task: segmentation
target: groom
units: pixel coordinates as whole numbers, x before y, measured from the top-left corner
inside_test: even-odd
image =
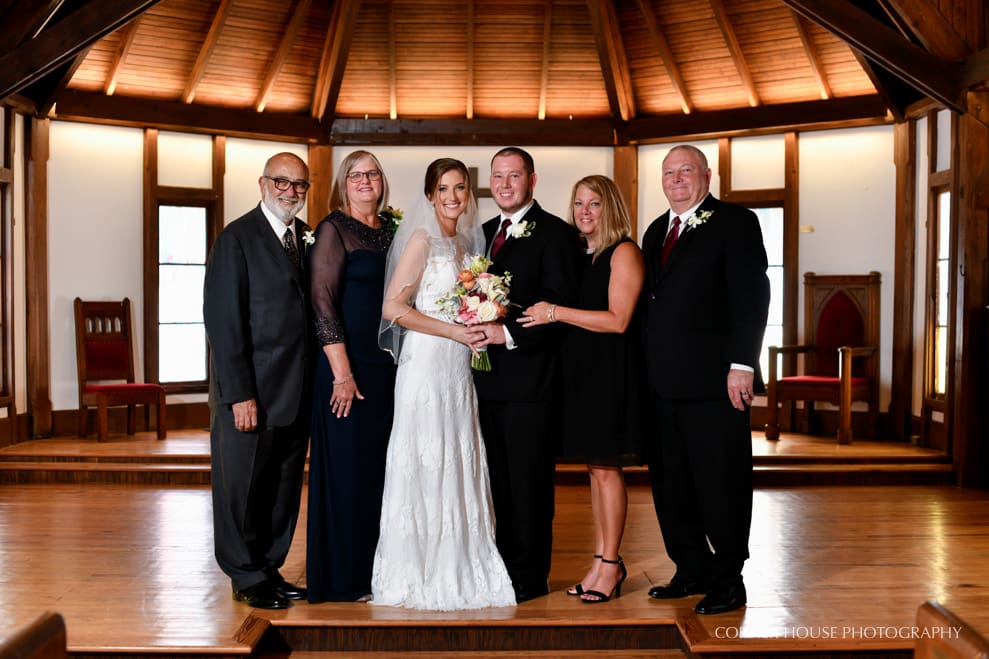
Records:
[[[555,461],[554,438],[560,426],[559,406],[552,403],[558,390],[557,353],[561,327],[553,324],[525,328],[517,322],[522,310],[540,300],[566,305],[575,304],[578,279],[579,244],[577,231],[561,219],[543,210],[532,196],[537,179],[531,155],[518,147],[507,147],[496,153],[491,162],[490,190],[502,213],[484,224],[488,255],[492,260],[490,273],[511,273],[510,299],[513,305],[503,324],[483,325],[481,345],[490,345],[491,372],[474,371],[481,425],[485,441],[496,520],[496,541],[514,586],[518,603],[548,594],[548,576],[551,562]]]

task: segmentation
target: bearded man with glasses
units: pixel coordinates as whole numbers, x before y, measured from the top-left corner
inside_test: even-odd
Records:
[[[291,544],[299,510],[310,426],[312,383],[315,361],[307,263],[301,258],[303,237],[310,227],[295,216],[305,207],[309,171],[305,163],[292,153],[279,153],[268,160],[259,181],[261,201],[258,206],[226,227],[216,239],[206,266],[203,314],[211,351],[210,401],[213,516],[215,555],[220,567],[231,579],[235,599],[257,608],[281,609],[306,596],[306,590],[286,581],[280,573]]]

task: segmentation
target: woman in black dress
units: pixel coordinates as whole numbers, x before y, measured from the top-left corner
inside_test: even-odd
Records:
[[[309,602],[362,600],[369,597],[373,555],[377,544],[387,444],[392,421],[395,365],[390,355],[379,348],[377,339],[381,317],[386,253],[394,235],[395,224],[385,205],[389,187],[378,159],[368,151],[356,151],[343,158],[331,192],[330,206],[333,210],[317,227],[313,235],[303,236],[311,266],[312,296],[317,335],[322,351],[316,375],[310,456],[307,537],[307,582]]]
[[[568,220],[581,231],[587,246],[577,308],[539,302],[529,307],[521,321],[528,326],[560,321],[572,325],[562,344],[564,426],[562,456],[567,461],[588,463],[595,534],[595,560],[583,579],[568,590],[568,594],[579,596],[584,603],[600,603],[619,596],[627,571],[619,553],[626,518],[627,498],[622,467],[641,463],[640,452],[643,430],[641,398],[643,391],[640,348],[634,314],[645,276],[642,253],[630,236],[632,221],[616,184],[606,176],[594,175],[578,180],[573,189]]]

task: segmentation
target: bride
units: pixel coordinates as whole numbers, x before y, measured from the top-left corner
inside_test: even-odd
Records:
[[[395,415],[388,447],[379,539],[373,562],[372,597],[374,604],[443,611],[515,605],[515,595],[508,573],[495,545],[494,520],[485,450],[478,421],[477,402],[470,370],[471,342],[480,338],[473,329],[449,322],[437,302],[452,288],[466,256],[484,252],[484,240],[466,166],[458,160],[444,157],[427,166],[423,196],[399,227],[388,256],[379,344],[394,355],[398,368],[395,390]]]

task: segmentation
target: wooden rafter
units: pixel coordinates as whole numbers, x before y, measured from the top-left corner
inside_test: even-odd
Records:
[[[266,106],[268,97],[294,43],[299,30],[310,8],[311,0],[299,0],[285,29],[275,55],[269,65],[264,79],[254,104],[256,111],[262,112]]]
[[[334,3],[333,14],[328,28],[316,81],[311,110],[311,116],[321,122],[325,121],[328,107],[332,110],[335,105],[344,71],[353,33],[353,27],[361,0],[340,0]]]
[[[967,110],[963,98],[962,75],[962,66],[944,60],[907,41],[900,34],[849,3],[837,3],[832,0],[782,0],[786,4],[814,22],[835,34],[854,49],[883,67],[908,84],[957,112],[963,113]]]
[[[652,41],[657,47],[662,62],[674,91],[678,97],[684,114],[690,114],[695,108],[689,95],[669,44],[657,20],[654,12],[648,0],[638,0],[638,6],[643,16]]]
[[[395,22],[395,9],[393,0],[388,0],[387,5],[387,29],[388,39],[387,44],[388,50],[389,70],[389,115],[390,119],[396,119],[398,115],[397,106],[397,51],[396,44],[398,40]]]
[[[226,20],[233,0],[221,0],[220,4],[214,15],[212,23],[195,62],[182,95],[183,102],[191,103],[194,98],[196,90],[211,56]]]
[[[158,2],[160,0],[91,0],[88,4],[78,9],[65,19],[49,27],[23,45],[0,56],[0,101],[40,79],[71,60],[78,54],[96,41],[119,28]]]
[[[467,0],[467,51],[466,55],[467,63],[466,77],[467,75],[466,94],[466,111],[465,115],[467,119],[472,119],[474,115],[475,69],[475,5],[474,0]]]
[[[63,4],[65,0],[48,0],[47,2],[19,3],[17,7],[11,7],[9,11],[0,13],[0,44],[7,44],[11,50],[33,36],[50,20]]]
[[[882,0],[882,4],[899,17],[928,51],[943,59],[961,63],[969,54],[962,37],[952,27],[949,21],[941,14],[936,5],[928,0]]]
[[[751,107],[758,107],[761,103],[755,83],[733,28],[722,0],[709,0],[712,9],[740,77],[747,94],[748,102]]]
[[[122,67],[132,46],[141,19],[138,17],[121,30],[121,40],[114,54],[113,60],[110,65],[110,69],[104,85],[104,93],[111,97],[114,93],[118,78]]]
[[[538,111],[538,119],[545,119],[546,115],[546,103],[548,88],[550,61],[550,49],[552,33],[552,0],[544,0],[544,14],[542,44],[543,44],[541,63],[540,85]]]
[[[629,75],[629,70],[612,0],[588,0],[588,7],[612,115],[624,122],[632,118],[635,114],[634,96]]]
[[[831,89],[816,49],[810,38],[802,18],[792,10],[788,10],[791,16],[796,30],[801,41],[806,56],[816,79],[820,92],[821,98],[826,100],[832,97],[833,93]]]

